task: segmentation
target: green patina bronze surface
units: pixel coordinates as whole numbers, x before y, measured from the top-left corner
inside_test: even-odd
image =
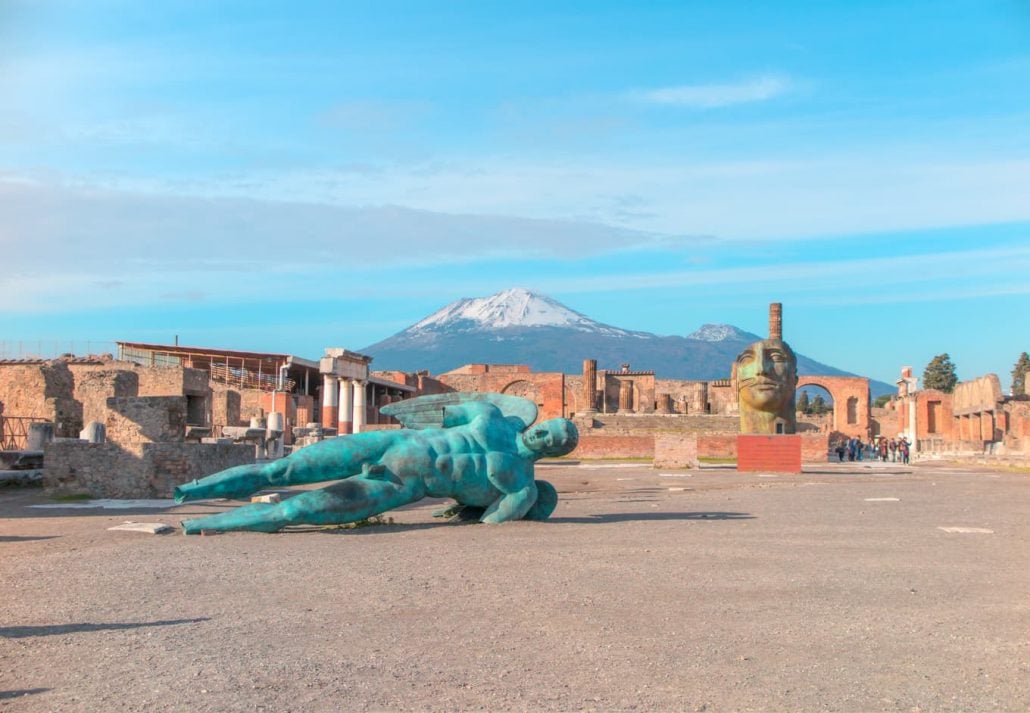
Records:
[[[751,343],[737,358],[733,366],[733,379],[736,384],[740,417],[740,431],[744,434],[794,434],[796,429],[795,392],[797,381],[797,360],[792,350],[786,342],[776,339],[768,339]]]
[[[480,522],[496,524],[518,519],[546,520],[557,506],[557,493],[551,484],[534,478],[535,460],[567,454],[577,446],[578,432],[568,419],[553,419],[534,425],[537,407],[526,399],[496,394],[446,394],[418,398],[384,407],[381,412],[395,417],[410,428],[367,432],[322,441],[275,461],[232,468],[175,488],[176,502],[213,498],[245,498],[262,489],[340,480],[324,488],[305,492],[276,504],[252,503],[227,512],[182,522],[185,533],[246,530],[272,533],[290,525],[328,525],[355,522],[427,497],[450,497],[470,512],[481,507]]]

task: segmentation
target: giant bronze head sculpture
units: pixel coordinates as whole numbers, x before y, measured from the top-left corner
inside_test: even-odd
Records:
[[[771,307],[770,326],[770,338],[752,343],[739,354],[733,366],[732,378],[737,390],[740,418],[741,434],[792,434],[796,431],[795,391],[797,383],[797,359],[791,348],[781,337],[780,305],[774,303]]]

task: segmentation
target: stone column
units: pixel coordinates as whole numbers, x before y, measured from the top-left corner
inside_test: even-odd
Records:
[[[583,363],[583,387],[584,409],[584,413],[592,413],[596,412],[596,384],[597,376],[596,372],[597,362],[593,359],[585,359]]]
[[[337,376],[330,374],[323,374],[323,384],[321,422],[323,427],[328,428],[335,428],[337,424],[338,409]]]
[[[632,382],[628,380],[622,380],[620,384],[618,409],[619,413],[633,413],[633,397]]]
[[[342,435],[352,433],[354,401],[353,388],[353,381],[348,378],[341,378],[339,392],[339,404],[338,435]]]
[[[366,395],[367,383],[362,381],[356,381],[354,385],[353,414],[353,433],[360,433],[366,424]]]
[[[769,339],[782,341],[782,303],[771,303],[769,307]]]

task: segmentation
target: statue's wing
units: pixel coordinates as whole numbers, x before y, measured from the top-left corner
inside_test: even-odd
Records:
[[[497,407],[506,418],[518,420],[519,430],[523,430],[535,421],[538,413],[536,404],[525,398],[495,393],[452,392],[443,394],[424,396],[389,404],[379,409],[382,414],[396,418],[406,428],[419,429],[458,425],[463,421],[460,415],[462,409],[451,408],[445,423],[445,410],[449,407],[487,403]],[[471,408],[467,411],[471,414],[475,410]]]

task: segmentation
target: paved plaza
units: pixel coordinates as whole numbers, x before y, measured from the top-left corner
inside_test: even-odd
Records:
[[[276,535],[249,533],[188,537],[107,530],[125,521],[170,523],[227,508],[224,501],[150,509],[38,508],[56,503],[32,489],[0,489],[0,558],[5,610],[0,629],[0,709],[16,711],[362,711],[366,710],[971,711],[1030,710],[1030,473],[958,465],[824,464],[797,475],[739,474],[728,468],[659,472],[642,463],[544,465],[538,475],[556,484],[562,499],[552,520],[491,526],[446,523],[430,517],[439,500],[392,513],[393,524],[352,530],[299,530]]]

